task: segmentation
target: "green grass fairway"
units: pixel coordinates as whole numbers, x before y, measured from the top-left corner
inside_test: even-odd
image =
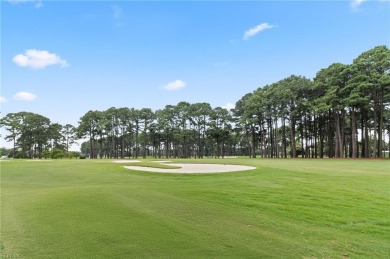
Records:
[[[1,162],[1,257],[10,256],[28,258],[200,258],[390,258],[390,160],[318,160],[302,159],[288,160],[233,159],[177,160],[183,162],[238,164],[256,166],[257,170],[219,174],[165,174],[142,172],[124,169],[122,164],[116,164],[109,160],[11,161]]]

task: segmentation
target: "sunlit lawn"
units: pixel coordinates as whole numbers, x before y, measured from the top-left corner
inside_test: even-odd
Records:
[[[30,258],[129,258],[133,257],[168,258],[244,258],[390,258],[390,160],[282,160],[244,159],[177,160],[183,162],[240,164],[256,166],[257,170],[220,174],[197,175],[181,174],[163,174],[133,171],[122,168],[124,164],[116,164],[108,160],[66,160],[37,162],[17,160],[1,162],[1,254]],[[145,165],[152,166],[148,161]]]

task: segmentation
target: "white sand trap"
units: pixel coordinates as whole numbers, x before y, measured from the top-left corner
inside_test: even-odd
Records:
[[[117,160],[113,161],[113,163],[130,163],[141,162],[138,160]]]
[[[154,172],[165,173],[221,173],[239,171],[253,170],[255,167],[236,165],[211,164],[175,164],[177,163],[169,165],[182,167],[178,169],[166,169],[146,167],[136,166],[124,166],[125,168],[134,170]]]
[[[162,161],[152,161],[150,162],[161,163],[170,163],[173,161],[160,160]]]

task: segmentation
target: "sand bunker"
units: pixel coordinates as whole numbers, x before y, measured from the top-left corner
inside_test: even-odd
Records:
[[[164,169],[147,167],[135,166],[124,166],[125,168],[134,170],[154,172],[165,173],[219,173],[239,171],[253,170],[255,167],[236,165],[213,164],[179,164],[173,163],[169,164],[169,165],[182,167],[178,169]]]
[[[142,161],[136,160],[116,160],[112,162],[115,163],[133,163],[140,162]]]

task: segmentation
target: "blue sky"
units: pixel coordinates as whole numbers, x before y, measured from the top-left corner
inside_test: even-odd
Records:
[[[2,0],[1,5],[1,114],[23,111],[35,112],[50,118],[52,122],[77,125],[78,119],[89,110],[103,110],[113,107],[127,107],[160,109],[169,104],[176,104],[181,101],[196,102],[209,102],[213,107],[234,104],[246,93],[294,74],[313,78],[317,72],[335,62],[350,63],[361,53],[378,45],[390,45],[390,1],[366,1],[362,0],[346,1],[203,1],[66,1]]]

